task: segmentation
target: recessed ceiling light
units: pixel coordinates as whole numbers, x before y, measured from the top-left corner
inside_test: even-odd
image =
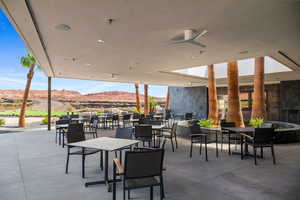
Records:
[[[240,51],[239,54],[247,54],[249,52],[246,50],[244,51]]]
[[[91,64],[89,63],[84,64],[87,66],[91,66]]]
[[[63,24],[59,24],[54,27],[58,30],[64,31],[68,31],[72,29],[71,28],[69,25]]]
[[[104,40],[99,39],[99,40],[96,41],[101,44],[104,43]]]

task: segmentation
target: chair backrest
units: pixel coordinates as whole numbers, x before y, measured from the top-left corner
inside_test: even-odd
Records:
[[[76,124],[69,124],[68,130],[67,133],[67,142],[70,143],[78,142],[86,140],[85,139],[84,128],[83,123],[78,123]]]
[[[221,128],[226,127],[236,127],[235,122],[221,122],[220,126],[221,124]]]
[[[160,125],[164,122],[161,120],[144,120],[143,124],[144,122],[144,124],[153,125]]]
[[[73,114],[69,117],[72,118],[79,118],[79,115],[77,114]]]
[[[201,133],[201,129],[199,125],[195,124],[189,127],[190,129],[190,134],[192,135],[193,134],[197,134]]]
[[[57,121],[56,122],[57,126],[59,124],[69,124],[70,121],[67,119],[61,119]]]
[[[112,120],[119,120],[119,115],[116,115],[116,114],[112,116]]]
[[[191,120],[193,117],[193,113],[185,113],[185,120]]]
[[[173,136],[177,134],[176,133],[178,123],[176,122],[174,122],[171,129],[171,133]]]
[[[130,114],[127,114],[123,115],[123,120],[130,120],[131,115]]]
[[[152,138],[152,126],[146,125],[138,125],[140,126],[135,126],[135,137],[138,138]]]
[[[255,128],[254,138],[254,142],[259,144],[260,143],[272,143],[274,139],[275,135],[275,133],[274,128]]]
[[[155,150],[143,151],[126,151],[125,156],[124,179],[130,179],[143,178],[150,177],[159,176],[162,174],[162,170],[164,154],[164,150],[162,149],[153,149]]]
[[[128,139],[132,139],[133,137],[133,128],[118,128],[116,129],[116,133],[115,137],[117,138]]]

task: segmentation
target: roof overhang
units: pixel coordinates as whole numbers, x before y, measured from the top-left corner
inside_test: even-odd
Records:
[[[276,1],[268,0],[235,1],[227,0],[215,2],[210,0],[176,0],[170,1],[152,0],[126,1],[92,0],[88,1],[56,0],[0,0],[3,8],[9,18],[29,48],[40,63],[46,75],[54,77],[123,82],[128,82],[178,86],[201,85],[206,84],[206,79],[172,73],[173,70],[260,56],[269,56],[291,68],[294,71],[275,75],[266,75],[266,80],[272,81],[288,79],[300,79],[299,73],[300,69],[300,25],[300,0],[280,0]],[[187,44],[179,45],[171,45],[172,39],[187,29],[208,30],[208,33],[200,40],[208,47],[204,48]],[[67,24],[71,29],[67,31],[63,31],[56,28],[60,24]],[[112,23],[108,24],[108,18],[115,19]],[[243,77],[241,82],[248,82],[247,78]],[[101,39],[104,43],[96,42]],[[219,80],[220,84],[225,80]]]

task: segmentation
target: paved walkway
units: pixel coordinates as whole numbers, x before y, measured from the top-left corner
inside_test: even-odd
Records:
[[[254,166],[252,159],[242,160],[237,156],[228,156],[226,151],[220,154],[219,158],[215,157],[214,144],[209,145],[209,162],[204,162],[204,157],[199,155],[195,148],[194,156],[191,160],[188,156],[189,145],[187,141],[180,139],[179,146],[175,153],[171,152],[170,144],[168,142],[165,163],[167,167],[165,174],[166,199],[191,200],[205,199],[238,200],[245,199],[296,200],[300,199],[300,144],[276,145],[275,149],[277,156],[278,164],[273,166],[269,151],[265,150],[265,160],[258,159],[258,166]],[[112,199],[111,193],[102,185],[85,188],[83,182],[99,179],[103,174],[99,169],[99,156],[97,155],[87,158],[86,180],[81,179],[81,159],[75,156],[70,161],[70,171],[69,175],[64,174],[66,155],[66,150],[54,143],[54,132],[40,131],[0,134],[0,200],[101,200]],[[133,199],[149,199],[149,190],[142,189],[132,192]],[[122,199],[121,192],[121,185],[118,185],[118,199]],[[112,133],[100,133],[105,136]],[[158,189],[154,193],[158,195]]]

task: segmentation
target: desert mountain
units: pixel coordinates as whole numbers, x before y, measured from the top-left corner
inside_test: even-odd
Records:
[[[52,99],[55,100],[65,100],[88,101],[95,101],[118,102],[135,102],[136,100],[135,93],[124,92],[120,91],[113,91],[94,93],[86,94],[82,94],[76,91],[66,90],[52,90]],[[0,98],[13,99],[22,99],[23,97],[24,90],[0,90]],[[47,90],[31,90],[29,94],[29,100],[43,99],[47,99],[48,95],[48,94]],[[154,97],[157,101],[161,102],[165,101],[165,98]],[[140,95],[140,101],[143,102],[144,96],[145,95]]]

